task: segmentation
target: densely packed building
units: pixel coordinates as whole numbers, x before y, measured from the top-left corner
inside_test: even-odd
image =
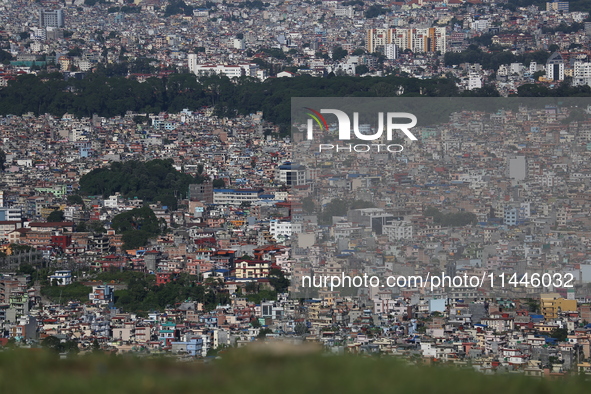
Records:
[[[97,347],[112,351],[203,357],[226,346],[240,346],[263,336],[300,341],[317,341],[333,352],[376,353],[470,365],[481,371],[520,371],[529,375],[560,375],[571,369],[591,373],[589,284],[591,280],[589,206],[591,127],[588,109],[555,105],[536,108],[525,106],[493,112],[459,111],[437,127],[417,127],[418,140],[397,153],[361,154],[353,162],[328,150],[305,162],[297,151],[315,143],[278,135],[278,126],[264,121],[261,112],[227,119],[214,116],[212,108],[187,109],[179,113],[131,113],[111,118],[23,114],[0,116],[1,149],[6,154],[1,178],[0,227],[3,276],[0,280],[0,317],[2,344],[11,338],[28,347],[49,336],[76,342],[82,351]],[[116,65],[123,59],[148,58],[156,71],[129,73],[128,77],[143,80],[172,68],[230,76],[270,77],[260,67],[266,62],[279,65],[277,77],[319,76],[338,70],[353,74],[359,65],[376,78],[393,71],[421,78],[437,78],[450,72],[466,90],[492,84],[505,96],[525,83],[555,84],[570,76],[577,85],[588,84],[588,14],[551,4],[546,11],[533,6],[516,10],[485,1],[414,1],[383,4],[342,4],[333,1],[272,3],[260,10],[219,2],[196,6],[189,13],[166,15],[167,1],[140,1],[126,7],[114,2],[89,6],[78,0],[61,3],[12,1],[0,3],[1,39],[13,59],[2,68],[1,84],[42,67],[82,78],[100,65]],[[146,161],[167,158],[178,171],[210,178],[179,193],[177,208],[116,193],[68,199],[78,194],[81,177],[97,168],[132,160]],[[129,283],[96,281],[95,274],[130,271],[154,279],[155,286],[166,286],[185,276],[229,297],[227,303],[211,306],[191,299],[136,314],[117,306]],[[489,52],[491,44],[522,55],[539,50],[553,52],[545,64],[510,63],[487,69],[472,61],[445,65],[445,53],[462,53],[485,35],[492,43],[476,47]],[[123,236],[110,226],[117,215],[146,205],[169,230],[136,249],[124,248]],[[343,287],[311,278],[364,277],[421,278],[421,285]],[[257,291],[273,289],[271,273],[279,271],[292,282],[289,289],[301,298],[280,291],[274,299],[249,300]],[[56,288],[87,287],[88,299],[49,298],[40,293],[41,279]],[[435,286],[432,275],[483,278],[478,286]],[[349,206],[324,215],[333,200],[366,202],[364,207]],[[453,220],[465,213],[476,219],[457,225]],[[47,220],[56,210],[63,213],[63,221]],[[47,278],[32,277],[43,268],[50,271]],[[30,275],[21,271],[23,266],[38,267]],[[562,27],[576,24],[581,28],[568,32]]]

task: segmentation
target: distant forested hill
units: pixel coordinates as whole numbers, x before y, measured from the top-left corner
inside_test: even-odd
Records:
[[[196,110],[205,106],[214,106],[218,115],[229,116],[263,111],[266,120],[279,124],[289,124],[291,97],[340,97],[347,96],[370,97],[385,97],[396,96],[402,87],[405,96],[430,96],[445,97],[459,95],[454,80],[444,78],[429,80],[392,76],[378,78],[366,77],[337,77],[319,78],[308,76],[293,78],[272,78],[262,82],[245,76],[234,83],[226,77],[214,76],[198,78],[192,74],[173,74],[166,78],[151,78],[142,83],[119,76],[107,76],[103,74],[90,74],[84,79],[70,79],[65,81],[58,72],[44,76],[25,75],[9,82],[8,86],[0,90],[0,114],[20,115],[30,112],[37,114],[49,113],[58,117],[68,112],[79,117],[97,115],[107,117],[123,115],[128,111],[155,113],[163,111],[176,113],[185,108]]]
[[[329,75],[323,78],[304,75],[294,78],[270,78],[263,82],[246,76],[232,82],[228,77],[213,76],[197,78],[192,74],[172,74],[165,78],[150,78],[143,83],[119,76],[108,76],[102,73],[92,73],[82,80],[73,78],[64,81],[60,72],[43,76],[27,75],[19,77],[0,90],[0,115],[20,115],[30,112],[38,115],[48,113],[59,117],[67,112],[79,117],[97,115],[107,117],[123,115],[128,111],[143,113],[158,113],[162,111],[177,113],[184,109],[197,110],[206,106],[215,108],[215,115],[230,117],[263,111],[264,119],[280,126],[285,133],[289,130],[291,97],[449,97],[464,96],[477,97],[494,97],[500,94],[491,86],[460,93],[453,78],[422,79],[392,75],[384,77],[357,77]],[[578,96],[590,96],[591,90],[588,86],[572,87],[565,85],[557,89],[549,89],[540,85],[525,85],[519,89],[518,95],[523,97]],[[446,61],[453,65],[457,59],[448,57]]]

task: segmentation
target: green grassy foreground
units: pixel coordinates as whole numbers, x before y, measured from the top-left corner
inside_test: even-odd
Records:
[[[323,356],[316,354],[292,355],[273,355],[268,353],[238,350],[224,353],[222,359],[209,363],[196,362],[184,363],[168,359],[143,359],[121,356],[83,356],[60,361],[56,355],[47,352],[18,350],[0,353],[0,393],[161,393],[314,393],[318,392],[333,393],[447,393],[512,394],[589,393],[589,383],[578,377],[570,377],[557,381],[504,374],[489,376],[470,371],[449,367],[422,367],[410,366],[391,358],[370,358],[347,356]]]

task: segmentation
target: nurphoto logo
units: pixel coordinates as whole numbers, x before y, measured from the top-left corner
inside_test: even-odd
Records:
[[[337,117],[338,129],[338,139],[342,141],[347,141],[352,139],[352,130],[355,139],[366,141],[375,141],[382,138],[385,130],[386,141],[392,141],[397,135],[394,131],[400,130],[410,141],[417,141],[416,136],[409,130],[417,125],[417,117],[413,114],[405,112],[378,112],[378,127],[373,134],[361,133],[359,125],[359,112],[353,112],[353,123],[345,112],[337,109],[321,109],[318,111],[308,107],[304,107],[308,112],[306,114],[310,117],[307,121],[307,131],[306,136],[307,140],[313,140],[314,136],[314,124],[318,125],[320,131],[328,131],[329,127],[328,123],[322,114],[331,114]],[[320,144],[318,148],[319,152],[333,150],[337,152],[344,151],[353,152],[386,151],[394,153],[403,151],[404,147],[399,144],[350,144],[346,145],[324,144]],[[398,121],[402,119],[411,120],[401,123]]]

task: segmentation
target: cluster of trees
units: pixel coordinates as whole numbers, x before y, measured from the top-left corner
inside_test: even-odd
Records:
[[[473,37],[468,41],[472,44],[475,44],[481,46],[489,47],[493,45],[492,42],[492,38],[493,38],[495,34],[491,33],[483,33],[483,34]],[[455,21],[461,25],[461,21],[456,20]]]
[[[276,292],[281,293],[287,292],[288,288],[290,284],[290,280],[286,278],[282,270],[280,269],[274,268],[269,271],[269,281],[271,285],[275,290]]]
[[[430,207],[425,210],[424,215],[426,217],[433,217],[434,223],[439,224],[443,227],[458,227],[477,223],[477,216],[473,213],[465,212],[447,213],[443,213],[436,208]]]
[[[50,213],[47,218],[47,221],[50,222],[63,222],[65,219],[64,213],[62,210],[56,209]]]
[[[236,291],[241,297],[245,297],[249,302],[253,302],[259,304],[263,301],[276,299],[278,293],[286,293],[290,284],[290,280],[286,278],[281,270],[275,268],[270,271],[269,278],[269,282],[273,289],[262,289],[258,283],[252,282],[247,283],[243,292],[241,288]]]
[[[72,194],[67,196],[67,200],[68,204],[75,204],[82,205],[83,209],[85,206],[83,199],[80,195],[74,194]]]
[[[80,80],[71,79],[67,82],[63,80],[61,74],[57,73],[46,76],[45,82],[39,77],[32,75],[23,75],[0,91],[0,114],[22,114],[32,111],[37,114],[50,113],[57,116],[61,116],[67,112],[79,117],[90,116],[95,113],[104,116],[111,117],[125,113],[125,109],[140,112],[157,112],[163,109],[163,91],[160,80],[151,80],[144,84],[121,77],[114,77],[110,78],[99,74],[92,74],[87,78]]]
[[[189,16],[193,16],[193,8],[191,5],[187,5],[183,0],[179,0],[175,1],[171,1],[166,7],[164,16],[167,17],[173,15],[177,15],[179,14]]]
[[[268,56],[273,57],[277,59],[286,59],[287,57],[285,53],[282,49],[276,48],[264,48],[260,49],[260,52],[264,53]]]
[[[589,12],[591,15],[591,3],[587,0],[570,0],[569,3],[569,9],[571,12],[574,11]]]
[[[260,289],[258,284],[252,282],[247,285],[246,291],[247,293],[246,295],[242,295],[240,288],[238,294],[245,297],[248,301],[253,303],[258,304],[266,300],[275,300],[277,297],[277,292],[272,290],[264,289]]]
[[[102,233],[106,233],[106,230],[102,222],[98,221],[94,220],[96,221],[82,222],[78,223],[76,226],[76,232],[90,232],[98,234]]]
[[[122,233],[122,239],[124,243],[123,249],[134,249],[146,245],[149,239],[164,233],[166,230],[166,222],[162,219],[158,219],[155,214],[149,206],[144,206],[140,208],[135,208],[129,211],[122,212],[114,217],[111,223],[111,227],[118,233]]]
[[[264,3],[260,0],[255,0],[251,1],[249,0],[245,0],[247,1],[236,3],[231,3],[227,4],[230,5],[234,6],[238,8],[257,9],[261,10],[262,9],[270,6],[270,4],[266,2]]]
[[[386,9],[379,5],[371,5],[365,12],[365,18],[375,18],[383,14],[387,14],[391,10]]]
[[[29,251],[34,248],[24,244],[18,244],[12,243],[11,242],[10,247],[11,254],[17,254]],[[6,252],[0,251],[0,258],[3,258],[7,256]],[[25,265],[21,265],[21,267],[23,266]]]
[[[13,60],[13,57],[11,53],[2,49],[0,49],[0,63],[7,64],[9,64],[10,61]]]
[[[219,304],[229,302],[229,294],[222,290],[222,284],[216,280],[208,280],[203,284],[199,284],[196,277],[184,274],[179,275],[176,279],[164,285],[156,286],[154,283],[154,276],[146,276],[142,273],[128,273],[127,285],[127,289],[115,291],[115,306],[119,307],[126,311],[142,313],[146,313],[155,310],[164,310],[167,306],[186,301],[195,301],[203,303],[206,310],[214,309]]]
[[[351,1],[346,1],[341,4],[344,6],[356,6],[354,5],[364,6],[364,1],[360,0],[349,0]]]
[[[527,84],[521,85],[518,89],[518,96],[521,97],[589,97],[591,94],[591,87],[587,85],[581,86],[571,86],[569,82],[571,78],[568,78],[556,88],[552,89],[542,85],[532,84]]]
[[[560,342],[563,342],[568,340],[569,331],[565,328],[557,328],[551,332],[550,337],[555,339]]]
[[[550,55],[547,51],[541,50],[521,55],[516,55],[508,50],[500,50],[488,52],[483,52],[477,45],[472,44],[465,50],[461,52],[447,52],[444,56],[445,65],[449,66],[458,65],[462,63],[477,63],[481,64],[483,68],[497,70],[500,65],[519,62],[524,63],[527,67],[533,60],[539,64],[545,64]]]
[[[290,121],[290,109],[291,97],[310,97],[329,96],[388,97],[397,95],[399,86],[404,89],[405,95],[416,96],[453,96],[459,93],[453,80],[446,79],[424,80],[393,76],[378,78],[341,77],[320,79],[309,76],[270,79],[262,83],[253,78],[243,77],[235,83],[226,77],[213,76],[197,78],[192,74],[173,74],[167,78],[150,78],[144,84],[134,80],[116,76],[110,77],[103,72],[89,74],[88,78],[63,80],[61,74],[57,73],[40,76],[30,75],[21,76],[0,91],[0,115],[12,114],[19,115],[30,112],[37,114],[50,113],[59,117],[68,112],[80,117],[96,114],[106,117],[123,115],[128,111],[155,113],[163,111],[178,112],[185,108],[197,110],[205,106],[215,106],[217,116],[230,116],[253,113],[262,110],[266,119],[286,128]]]
[[[41,342],[42,347],[57,353],[66,353],[75,354],[79,352],[79,350],[77,342],[72,340],[68,340],[63,342],[55,336],[46,336]]]
[[[105,65],[102,63],[97,64],[93,74],[109,77],[125,77],[130,73],[152,74],[158,71],[157,67],[158,63],[156,59],[144,57],[138,57],[131,60],[124,56],[126,49],[123,48],[120,53],[119,62],[111,64]],[[108,50],[103,52],[106,56]],[[53,75],[60,77],[59,73]]]
[[[540,311],[540,301],[532,298],[528,298],[525,303],[528,307],[529,312],[535,313],[539,313]]]
[[[571,25],[564,23],[566,22],[561,22],[558,26],[554,27],[550,27],[542,26],[542,33],[547,34],[552,34],[558,32],[569,34],[577,32],[584,29],[585,26],[584,23],[575,22]]]
[[[173,167],[171,159],[157,159],[146,162],[138,161],[115,162],[108,167],[98,168],[93,170],[81,177],[79,191],[88,195],[102,195],[106,197],[118,193],[127,198],[138,198],[148,202],[159,202],[175,210],[177,207],[178,199],[186,196],[190,184],[203,183],[205,177],[201,175],[193,176],[189,174],[180,172]]]
[[[82,302],[88,301],[88,296],[92,289],[91,287],[83,285],[79,282],[75,282],[71,284],[64,286],[58,286],[54,283],[50,283],[49,286],[42,286],[41,290],[41,294],[46,297],[52,300],[52,302],[65,302],[71,300],[76,300]]]
[[[199,282],[198,277],[185,274],[177,274],[171,282],[159,286],[155,285],[155,276],[133,271],[113,271],[96,274],[95,280],[106,282],[126,283],[127,289],[115,290],[115,306],[127,311],[145,315],[151,311],[163,311],[166,307],[187,301],[194,301],[203,303],[205,310],[213,310],[217,305],[228,303],[230,299],[229,294],[224,288],[223,281],[217,278],[208,278],[203,282]],[[78,282],[65,286],[59,286],[43,281],[41,290],[41,294],[55,302],[66,302],[71,300],[83,302],[87,301],[91,288]],[[259,303],[263,300],[276,298],[278,292],[287,292],[290,282],[279,269],[272,269],[269,278],[274,290],[260,289],[256,283],[248,283],[245,296],[251,301]],[[43,346],[61,352],[68,351],[68,345],[64,347],[64,343],[58,344],[52,341]],[[49,273],[45,270],[42,274],[45,278]]]
[[[104,282],[126,283],[128,288],[115,291],[115,306],[119,307],[126,311],[146,314],[151,311],[162,311],[168,306],[187,301],[194,301],[203,303],[206,310],[212,310],[219,304],[229,303],[229,294],[224,288],[222,281],[216,278],[208,278],[202,283],[198,281],[198,277],[185,274],[176,275],[173,281],[163,285],[155,286],[155,276],[133,271],[114,271],[97,274],[95,279]],[[55,302],[64,302],[72,300],[87,302],[91,288],[77,282],[66,286],[58,286],[47,284],[41,288],[41,293]],[[246,297],[250,300],[256,302],[266,299],[274,299],[278,292],[286,292],[290,282],[279,269],[272,269],[269,276],[270,283],[275,290],[261,290],[256,283],[249,284],[252,288],[246,290]]]
[[[432,80],[424,80],[394,76],[379,78],[342,77],[336,78],[316,78],[309,76],[270,79],[262,83],[255,78],[243,77],[234,83],[226,77],[213,76],[197,78],[192,74],[173,74],[167,78],[151,78],[143,83],[120,77],[109,77],[101,73],[94,73],[81,80],[71,79],[65,82],[59,74],[40,77],[27,75],[18,78],[0,91],[0,115],[12,114],[21,115],[28,112],[37,114],[50,113],[60,117],[66,112],[81,116],[97,115],[108,117],[123,115],[128,111],[155,113],[162,111],[178,112],[185,108],[196,110],[204,106],[214,106],[217,115],[230,117],[239,114],[248,114],[263,110],[265,119],[280,125],[287,132],[291,114],[290,109],[291,97],[318,97],[322,96],[337,97],[355,96],[362,97],[389,97],[397,95],[399,87],[403,88],[406,96],[453,96],[459,93],[453,80],[443,78]]]
[[[105,4],[106,2],[106,0],[84,0],[84,4],[88,6],[93,6],[97,4]]]
[[[336,77],[331,73],[325,79],[305,75],[295,78],[270,78],[264,82],[248,77],[242,77],[235,81],[223,76],[203,76],[198,78],[192,74],[173,74],[165,78],[151,78],[143,83],[118,76],[108,77],[105,69],[80,80],[74,78],[64,81],[60,73],[37,76],[25,75],[17,78],[0,91],[0,115],[20,115],[31,112],[37,115],[47,113],[61,117],[66,112],[82,117],[96,115],[107,117],[123,115],[128,111],[155,113],[163,111],[175,113],[185,108],[198,110],[206,106],[213,106],[217,116],[231,117],[262,111],[265,119],[278,125],[285,135],[290,131],[292,97],[395,97],[403,90],[402,96],[411,97],[425,96],[430,97],[476,96],[498,96],[498,92],[493,88],[460,93],[453,78],[420,79],[394,74],[382,78]],[[519,57],[506,52],[494,53],[484,53],[474,46],[464,53],[456,54],[446,54],[446,64],[456,64],[462,62],[480,62],[484,67],[517,61],[545,61],[549,53],[541,51]],[[528,97],[533,95],[524,88],[523,93]],[[571,94],[569,90],[556,94]],[[576,90],[576,94],[587,93]]]
[[[332,59],[336,61],[340,60],[344,58],[348,55],[348,51],[344,49],[340,46],[336,46],[333,48],[332,55]]]
[[[116,7],[109,7],[108,9],[108,13],[115,13],[119,12],[128,13],[140,13],[141,9],[140,7],[134,6],[130,6],[124,5],[126,6]]]

